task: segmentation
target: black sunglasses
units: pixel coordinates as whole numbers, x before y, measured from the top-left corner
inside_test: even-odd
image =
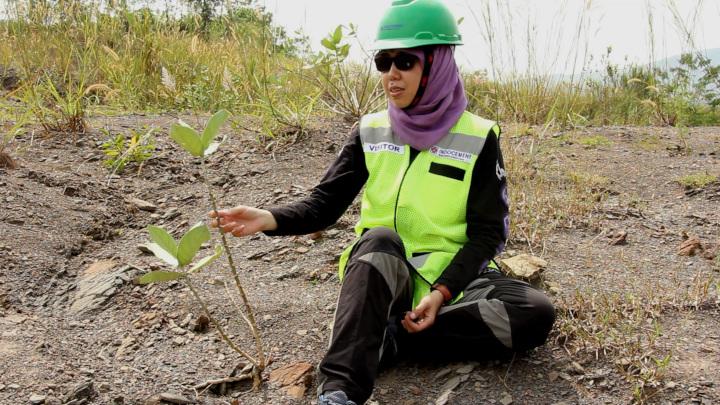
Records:
[[[390,70],[392,65],[395,64],[396,69],[403,71],[407,71],[413,68],[415,64],[419,59],[415,56],[411,54],[403,52],[401,52],[392,57],[387,53],[380,53],[375,56],[374,60],[377,70],[384,73]]]

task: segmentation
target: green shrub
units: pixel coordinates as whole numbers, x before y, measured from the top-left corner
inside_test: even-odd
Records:
[[[578,141],[581,144],[588,147],[595,148],[601,146],[609,146],[613,144],[606,138],[602,136],[596,136],[589,138],[583,138]]]
[[[123,173],[127,163],[132,161],[140,165],[138,169],[139,174],[144,162],[152,157],[152,152],[155,148],[153,139],[151,137],[157,128],[144,127],[144,132],[131,130],[131,135],[126,139],[125,135],[119,134],[113,137],[108,128],[101,129],[101,132],[109,136],[108,140],[102,144],[103,150],[108,159],[102,162],[102,165],[108,167],[111,173]]]
[[[718,177],[706,172],[704,173],[690,174],[675,180],[680,184],[689,189],[695,189],[703,186],[710,183],[717,181]]]

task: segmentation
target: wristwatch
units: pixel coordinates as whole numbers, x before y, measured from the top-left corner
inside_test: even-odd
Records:
[[[431,287],[431,291],[436,290],[440,291],[442,293],[444,300],[442,305],[446,305],[452,299],[452,295],[449,290],[445,285],[437,283],[433,283]]]

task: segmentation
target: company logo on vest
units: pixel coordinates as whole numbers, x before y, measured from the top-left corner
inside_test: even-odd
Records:
[[[438,157],[448,158],[454,160],[468,163],[471,161],[473,154],[471,153],[465,152],[449,149],[444,149],[434,146],[429,149],[430,153]]]

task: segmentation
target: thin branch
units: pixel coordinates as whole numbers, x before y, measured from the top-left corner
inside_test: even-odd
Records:
[[[223,285],[225,289],[227,295],[230,299],[233,305],[251,329],[252,329],[252,325],[249,319],[248,318],[237,303],[227,284],[228,283],[223,282]]]
[[[266,362],[261,339],[259,335],[259,330],[251,307],[240,281],[238,275],[232,254],[224,232],[220,226],[219,228],[223,246],[225,250],[229,266],[239,293],[242,299],[247,312],[247,315],[256,344],[258,350],[259,364],[253,363],[261,372],[264,369]],[[215,198],[210,185],[207,181],[207,169],[204,157],[201,157],[201,165],[203,180],[208,190],[208,194],[215,217],[220,219]]]
[[[261,369],[264,367],[264,361],[259,362],[252,357],[252,356],[236,346],[228,336],[222,327],[209,310],[207,306],[195,289],[189,277],[184,277],[187,284],[196,300],[200,303],[201,307],[210,320],[216,327],[224,341],[235,351],[244,357],[253,364],[256,368]]]
[[[231,377],[213,380],[209,380],[203,383],[193,386],[193,389],[197,390],[201,390],[205,388],[224,383],[232,383],[247,380],[252,378],[252,374],[245,374],[235,377]]]

